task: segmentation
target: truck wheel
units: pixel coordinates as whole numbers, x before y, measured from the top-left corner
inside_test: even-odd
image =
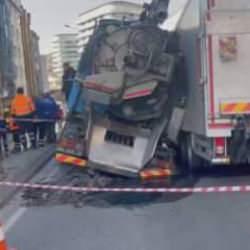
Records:
[[[181,151],[181,162],[182,166],[180,166],[188,172],[192,172],[198,169],[202,166],[203,162],[201,158],[195,153],[192,147],[191,136],[188,134],[184,134],[186,135],[183,135],[180,143]]]

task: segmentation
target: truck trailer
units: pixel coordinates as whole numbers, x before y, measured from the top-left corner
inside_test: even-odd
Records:
[[[210,0],[206,1],[192,0],[187,2],[181,18],[177,26],[176,32],[179,35],[180,49],[184,55],[188,74],[188,101],[185,110],[185,115],[182,127],[182,133],[179,143],[184,163],[191,169],[196,167],[223,164],[240,164],[249,162],[249,125],[250,103],[250,86],[249,82],[250,76],[249,70],[250,62],[250,50],[249,46],[250,38],[250,2],[247,0]]]
[[[189,171],[199,168],[222,164],[240,164],[249,162],[250,92],[249,76],[250,56],[250,2],[246,0],[188,0],[175,30],[170,33],[159,26],[167,19],[169,1],[157,0],[144,6],[144,10],[139,20],[134,22],[111,20],[104,20],[100,22],[83,53],[79,66],[77,78],[71,96],[71,110],[57,148],[57,161],[88,167],[116,174],[134,177],[138,176],[140,172],[158,162],[171,162],[176,159],[181,161],[181,166]]]

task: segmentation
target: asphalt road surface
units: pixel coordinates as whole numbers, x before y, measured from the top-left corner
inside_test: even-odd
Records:
[[[22,206],[23,200],[19,194],[2,212],[7,230],[7,238],[10,246],[18,250],[75,250],[79,249],[88,250],[182,250],[209,250],[213,249],[225,250],[248,249],[250,245],[250,194],[244,193],[229,194],[193,194],[179,195],[173,194],[159,195],[128,194],[118,195],[110,194],[89,196],[79,207],[66,202],[48,202],[32,205],[26,208]],[[229,173],[226,177],[221,172],[207,177],[198,177],[188,181],[184,178],[176,180],[174,185],[181,186],[191,186],[231,185],[250,184],[250,173],[243,173],[237,177]],[[52,161],[37,178],[41,178],[49,173],[53,176],[52,172],[57,168]]]

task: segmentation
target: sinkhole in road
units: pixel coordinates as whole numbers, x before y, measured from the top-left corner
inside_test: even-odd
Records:
[[[238,167],[224,168],[226,167],[209,168],[198,171],[195,174],[189,175],[182,174],[165,179],[160,179],[148,181],[144,181],[120,177],[91,170],[84,171],[66,166],[60,166],[54,175],[49,177],[45,175],[40,176],[36,182],[40,184],[79,187],[117,188],[157,188],[161,187],[165,188],[169,187],[176,188],[181,188],[186,187],[191,188],[197,185],[200,180],[205,177],[215,178],[218,179],[222,177],[225,178],[235,176],[250,176],[250,171],[248,167]],[[91,206],[107,208],[117,206],[125,207],[129,208],[142,206],[159,203],[165,203],[174,202],[186,198],[193,193],[180,194],[182,193],[163,193],[105,193],[78,193],[66,191],[36,190],[27,189],[22,193],[23,203],[24,206],[32,207],[43,206],[43,207],[50,206],[70,205],[76,208],[79,208],[85,206]]]
[[[155,203],[173,202],[186,197],[190,194],[171,194],[149,193],[78,193],[65,191],[37,190],[25,189],[22,195],[24,206],[47,206],[70,205],[77,207],[88,206],[104,207],[117,206],[128,207],[139,206],[143,206]],[[53,177],[47,178],[42,175],[37,183],[47,185],[56,185],[63,186],[82,187],[80,186],[89,187],[112,188],[147,188],[170,187],[193,187],[196,183],[198,181],[196,177],[192,176],[176,176],[166,179],[161,179],[146,181],[142,181],[138,179],[134,179],[119,177],[95,171],[84,171],[67,167],[58,169],[57,173]]]

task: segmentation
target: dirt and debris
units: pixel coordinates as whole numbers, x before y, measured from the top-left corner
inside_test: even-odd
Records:
[[[62,191],[32,190],[28,189],[23,192],[23,206],[47,206],[70,205],[76,208],[82,207],[88,205],[101,207],[120,206],[134,206],[143,205],[154,202],[170,202],[187,196],[188,194],[183,195],[183,194],[155,194],[119,193],[78,193]],[[66,166],[64,167],[60,167],[56,173],[51,176],[41,176],[36,183],[46,185],[54,185],[78,187],[84,186],[85,187],[96,187],[100,188],[113,187],[123,188],[127,187],[134,188],[141,187],[145,188],[164,187],[176,187],[193,186],[196,181],[192,178],[184,178],[180,177],[159,179],[144,181],[137,179],[132,179],[123,177],[115,176],[101,172],[90,170],[82,170]]]

